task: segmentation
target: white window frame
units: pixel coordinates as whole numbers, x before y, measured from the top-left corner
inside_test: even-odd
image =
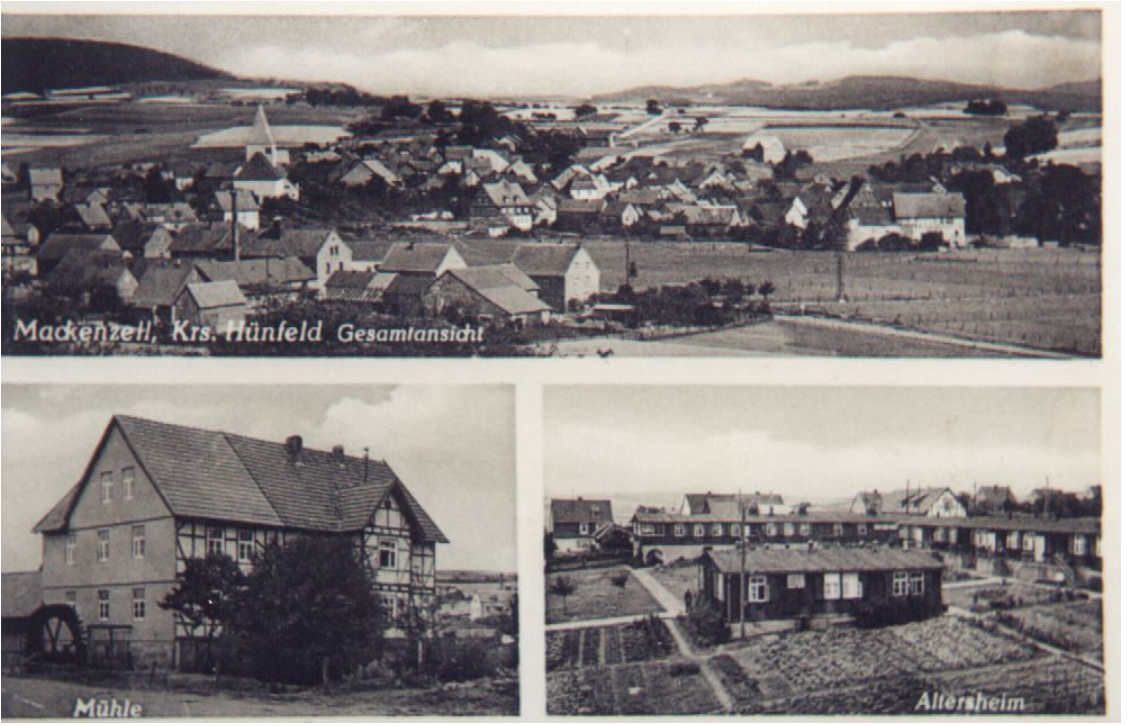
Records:
[[[893,574],[892,591],[893,597],[903,597],[910,594],[910,574],[906,571],[896,571]]]
[[[135,493],[135,482],[136,476],[134,467],[127,467],[122,470],[122,480],[125,500],[133,500]]]
[[[105,622],[109,620],[111,615],[110,604],[110,590],[98,590],[98,620],[101,622]]]
[[[771,522],[766,523],[764,528],[766,537],[773,537],[777,535],[778,530],[776,524]]]
[[[790,522],[783,523],[783,533],[785,537],[790,537],[795,535],[795,527],[794,523]]]
[[[740,527],[739,523],[734,523],[730,525],[729,531],[732,537],[740,537]]]
[[[1087,537],[1084,535],[1078,534],[1073,536],[1072,547],[1072,554],[1078,556],[1086,556],[1088,548],[1087,543]]]
[[[112,502],[113,478],[113,472],[102,472],[100,481],[101,483],[101,503],[104,505]]]
[[[579,535],[589,535],[589,527],[587,522],[580,522],[579,525]]]
[[[131,553],[133,559],[145,559],[145,525],[133,525],[131,531]]]
[[[715,592],[717,600],[721,602],[725,601],[726,597],[725,586],[725,578],[723,573],[717,571],[715,579]]]
[[[925,590],[926,582],[925,573],[921,572],[915,572],[911,574],[910,585],[910,593],[915,596],[923,595]]]
[[[828,600],[838,600],[842,598],[842,581],[840,572],[827,572],[823,574],[823,599]]]
[[[845,572],[841,574],[841,591],[842,599],[859,599],[863,597],[863,583],[858,572]]]
[[[700,524],[696,524],[693,531],[694,537],[699,539],[704,537],[704,526]]]
[[[864,523],[857,523],[857,531],[858,535],[867,535],[867,525]]]
[[[805,589],[806,585],[805,574],[801,573],[796,573],[792,574],[788,574],[786,583],[787,589]]]
[[[748,578],[748,602],[759,603],[768,602],[770,598],[770,590],[767,578],[766,576],[759,575],[757,576],[752,576]]]
[[[97,558],[99,562],[105,562],[109,561],[110,555],[110,532],[107,528],[106,530],[99,530],[97,534],[98,540]]]
[[[398,609],[399,601],[397,596],[393,593],[385,593],[380,593],[380,601],[389,619],[394,621],[398,616]]]
[[[144,621],[146,612],[145,588],[133,588],[133,598],[132,602],[133,620],[137,622]]]
[[[944,527],[937,527],[934,534],[933,539],[935,542],[944,543],[946,542],[946,532]]]
[[[840,537],[844,535],[844,526],[841,522],[837,522],[833,524],[833,533],[835,537]]]
[[[810,536],[811,532],[811,524],[804,522],[799,525],[799,531],[800,535],[805,536]]]
[[[711,535],[714,537],[722,537],[724,529],[722,524],[714,523],[711,528]]]
[[[673,532],[675,537],[684,537],[685,533],[685,529],[683,524],[674,524],[674,528]]]
[[[216,554],[221,555],[225,554],[225,533],[223,527],[207,526],[206,531],[206,551],[207,555]]]
[[[64,549],[65,564],[69,565],[74,565],[76,561],[77,537],[76,533],[71,533],[66,535]]]
[[[1022,550],[1026,552],[1031,552],[1035,549],[1034,545],[1036,534],[1029,532],[1023,534],[1022,541]]]
[[[1009,549],[1022,549],[1022,540],[1021,533],[1016,530],[1007,533],[1006,544]]]
[[[254,534],[253,530],[241,529],[237,531],[237,545],[236,549],[238,562],[248,563],[252,561],[255,547],[254,538]]]
[[[77,590],[68,590],[64,592],[64,604],[72,608],[76,613],[78,612],[77,601]]]

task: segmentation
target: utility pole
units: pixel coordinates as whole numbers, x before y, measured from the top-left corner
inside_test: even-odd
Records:
[[[631,269],[630,248],[630,244],[629,240],[626,240],[625,245],[625,277],[626,285],[632,287],[631,282]]]
[[[740,489],[738,495],[738,503],[740,510],[740,551],[741,555],[740,562],[740,595],[739,599],[740,607],[740,641],[744,640],[745,636],[746,606],[747,589],[746,574],[746,512],[743,501],[742,494],[742,489]]]
[[[843,303],[847,301],[845,292],[844,277],[844,253],[839,251],[836,254],[836,283],[837,293],[836,298],[838,303]]]

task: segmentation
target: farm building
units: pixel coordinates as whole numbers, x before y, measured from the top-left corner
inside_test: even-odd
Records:
[[[173,305],[182,292],[189,283],[200,282],[201,278],[193,264],[167,264],[162,261],[146,267],[141,275],[138,287],[131,302],[131,307],[139,313],[167,324],[171,323]]]
[[[74,248],[67,252],[46,277],[47,287],[68,296],[79,296],[88,302],[102,295],[104,291],[111,290],[122,303],[129,305],[140,283],[127,265],[124,256],[118,251],[101,249],[89,250],[81,248]]]
[[[327,279],[321,291],[321,299],[327,302],[368,304],[375,305],[381,302],[385,291],[396,277],[396,273],[385,273],[367,270],[344,270],[335,272]]]
[[[551,308],[536,296],[538,286],[512,264],[450,269],[443,273],[424,293],[424,306],[431,315],[455,314],[459,317],[508,322],[523,325],[546,323],[550,316]]]
[[[602,527],[613,524],[612,503],[608,500],[586,500],[581,497],[575,500],[555,499],[551,500],[549,510],[549,529],[559,551],[566,552],[586,551],[595,546],[595,535]]]
[[[268,258],[226,261],[199,260],[194,263],[204,282],[235,281],[253,307],[272,300],[281,302],[297,300],[305,293],[309,285],[315,278],[314,273],[294,256],[278,259]]]
[[[729,502],[713,512],[690,514],[639,507],[631,521],[636,559],[648,563],[669,563],[680,559],[692,560],[711,550],[733,548],[741,542],[741,518],[738,506]],[[889,515],[872,516],[834,510],[768,514],[760,507],[760,514],[745,514],[742,519],[743,539],[752,544],[788,546],[804,545],[813,542],[848,544],[878,543],[894,545],[897,541],[897,517]]]
[[[967,245],[965,230],[966,205],[962,193],[898,193],[893,194],[893,209],[896,222],[902,230],[901,234],[917,241],[922,240],[923,236],[930,233],[937,233],[952,247],[961,248]]]
[[[520,244],[511,261],[540,287],[540,298],[557,311],[564,311],[571,305],[584,303],[600,291],[600,271],[593,259],[582,245]]]
[[[172,323],[182,320],[187,320],[191,326],[206,327],[213,331],[223,331],[230,325],[237,325],[245,321],[248,303],[237,283],[231,280],[214,282],[190,282],[186,283],[172,305]]]
[[[729,623],[740,622],[741,580],[746,581],[745,619],[753,621],[822,616],[846,616],[859,614],[865,608],[914,604],[920,618],[941,614],[943,562],[927,553],[884,547],[819,549],[750,549],[743,553],[736,550],[710,551],[701,561],[701,591],[707,599],[718,604]]]
[[[255,554],[268,544],[308,533],[347,538],[361,548],[381,599],[393,617],[408,613],[429,617],[435,598],[435,544],[448,541],[393,470],[382,461],[347,455],[339,445],[330,452],[304,448],[300,435],[277,442],[118,415],[111,419],[76,485],[37,524],[34,531],[43,535],[42,591],[46,604],[71,604],[89,630],[90,654],[135,667],[191,667],[194,641],[190,626],[157,605],[188,560],[215,553],[227,555],[248,570]]]

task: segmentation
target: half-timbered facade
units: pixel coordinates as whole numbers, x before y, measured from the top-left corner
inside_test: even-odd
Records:
[[[43,602],[73,605],[86,627],[93,655],[100,649],[126,654],[131,665],[177,665],[182,645],[195,635],[171,613],[157,606],[189,559],[224,553],[247,570],[265,545],[303,535],[350,537],[371,569],[376,590],[396,623],[413,616],[428,622],[435,609],[435,549],[446,537],[385,462],[346,455],[340,446],[329,452],[306,449],[297,435],[278,443],[117,415],[110,422],[79,481],[34,528],[43,535]]]

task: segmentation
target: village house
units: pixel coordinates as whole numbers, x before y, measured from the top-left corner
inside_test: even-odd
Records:
[[[320,299],[326,302],[371,305],[377,305],[382,302],[384,293],[393,280],[397,277],[395,273],[387,273],[370,270],[345,270],[335,272],[327,279],[320,293]]]
[[[518,183],[502,180],[482,184],[471,203],[470,216],[471,227],[485,231],[492,236],[499,236],[505,233],[511,228],[526,232],[532,229],[533,223],[534,205]]]
[[[233,239],[231,225],[200,225],[188,227],[176,234],[168,248],[169,256],[174,259],[190,260],[201,259],[211,260],[232,259],[235,255],[236,242],[240,242],[252,233],[248,230],[238,228]]]
[[[1010,487],[1002,485],[988,485],[975,488],[973,505],[974,515],[1006,514],[1016,505],[1016,499]]]
[[[287,198],[295,201],[301,196],[297,187],[289,181],[284,170],[272,163],[262,154],[257,154],[235,172],[233,184],[235,189],[251,192],[259,199],[276,198]]]
[[[924,235],[931,233],[939,234],[947,244],[955,248],[961,248],[967,245],[965,230],[965,201],[961,193],[927,193],[894,193],[893,198],[893,208],[896,222],[900,226],[902,235],[917,241],[923,240]]]
[[[232,279],[214,282],[191,282],[184,285],[171,307],[171,324],[175,325],[180,321],[188,321],[189,325],[208,328],[221,334],[230,325],[237,325],[245,321],[249,303],[237,284]]]
[[[135,669],[192,667],[199,634],[172,612],[157,607],[189,559],[214,554],[227,555],[246,570],[267,544],[309,534],[353,540],[371,570],[375,589],[392,618],[408,613],[428,618],[435,598],[436,544],[449,541],[394,472],[384,461],[347,455],[339,445],[330,452],[306,449],[299,435],[277,442],[118,415],[111,419],[77,484],[40,520],[33,530],[43,536],[42,590],[44,603],[71,605],[85,624],[92,652],[105,654],[109,648],[126,650]]]
[[[684,511],[675,512],[643,507],[636,511],[631,521],[636,559],[646,563],[668,563],[680,560],[694,560],[711,550],[735,547],[741,542],[778,546],[804,546],[812,542],[856,545],[873,543],[887,545],[896,543],[898,518],[891,515],[870,515],[831,510],[784,513],[780,511],[769,513],[773,504],[748,505],[748,512],[741,516],[736,502],[711,500],[707,510],[688,513]]]
[[[311,289],[319,290],[334,272],[351,269],[353,264],[351,248],[342,239],[335,229],[317,228],[291,228],[280,224],[245,239],[239,254],[245,259],[262,258],[284,258],[295,257],[316,273],[316,278],[310,285]]]
[[[885,606],[892,608],[914,607],[917,619],[941,615],[943,562],[926,553],[885,547],[846,548],[827,547],[780,550],[776,549],[749,549],[743,553],[734,549],[708,552],[701,561],[701,591],[706,598],[720,607],[726,622],[733,624],[741,621],[741,602],[744,606],[742,617],[750,622],[804,618],[838,618],[855,616],[870,608]],[[746,583],[746,593],[742,593],[742,583]]]
[[[253,193],[245,189],[232,188],[231,190],[220,190],[215,193],[215,200],[222,214],[222,221],[229,226],[234,218],[240,226],[250,230],[258,230],[261,224],[260,213],[260,204]]]
[[[171,248],[173,240],[173,236],[166,227],[137,221],[125,221],[114,227],[111,234],[122,250],[129,257],[135,259],[167,259],[171,257]]]
[[[753,515],[761,514],[770,515],[783,512],[784,500],[780,494],[755,492],[745,494],[717,494],[710,492],[685,494],[680,505],[680,514],[688,515],[714,514],[720,516],[727,515],[738,521],[740,515],[740,504],[746,509],[746,514]]]
[[[537,297],[538,285],[512,264],[497,265],[448,269],[424,293],[424,308],[430,316],[455,316],[462,319],[471,318],[483,321],[500,321],[522,325],[547,323],[552,309]]]
[[[908,485],[903,491],[881,492],[861,492],[855,496],[850,506],[850,511],[854,513],[894,513],[932,517],[967,517],[966,508],[950,488],[920,488],[913,490]]]
[[[162,260],[146,266],[140,276],[138,286],[131,302],[132,309],[139,315],[167,325],[172,325],[172,306],[188,284],[203,281],[194,264]]]
[[[195,260],[194,264],[204,282],[214,282],[230,280],[236,283],[254,308],[269,302],[278,303],[295,302],[303,297],[316,276],[301,260],[295,257],[277,258],[267,258],[218,261],[214,260]]]
[[[573,500],[565,499],[554,499],[550,502],[548,528],[559,552],[566,553],[588,551],[595,547],[595,534],[605,526],[614,524],[612,506],[610,500],[587,500],[581,497]]]
[[[350,187],[361,187],[367,185],[374,179],[379,178],[389,187],[395,187],[401,185],[403,180],[396,172],[390,169],[378,158],[369,157],[359,160],[352,164],[340,178],[340,183]]]
[[[112,235],[103,233],[97,234],[82,234],[52,233],[39,247],[36,254],[37,273],[42,280],[49,276],[54,269],[69,252],[76,250],[86,253],[90,253],[97,250],[121,253],[121,249]]]
[[[541,288],[539,298],[561,313],[572,306],[584,304],[600,291],[600,272],[592,257],[582,245],[560,244],[522,244],[515,251],[512,262]]]
[[[59,167],[53,167],[32,166],[27,169],[28,190],[30,198],[33,202],[57,201],[64,186],[63,170]]]
[[[426,292],[437,278],[450,269],[466,268],[466,263],[453,244],[439,242],[407,242],[393,244],[379,265],[379,272],[390,273],[396,275],[384,292],[384,299],[389,309],[400,314],[414,316],[422,315],[425,309],[424,299]]]

